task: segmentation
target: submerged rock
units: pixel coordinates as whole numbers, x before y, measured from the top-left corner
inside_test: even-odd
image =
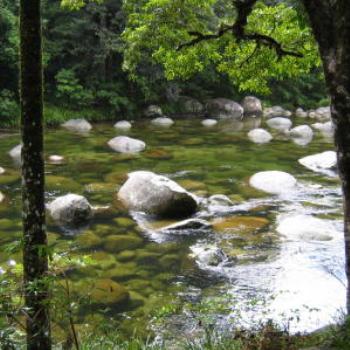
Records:
[[[216,267],[223,263],[228,262],[228,259],[222,249],[212,244],[197,244],[189,248],[192,250],[191,255],[196,261],[201,268],[212,267]]]
[[[173,181],[163,176],[147,171],[139,171],[128,174],[128,179],[121,188],[118,193],[118,197],[121,201],[129,210],[142,212],[162,217],[184,217],[192,215],[197,209],[198,205],[197,201],[193,195]]]
[[[266,219],[261,217],[247,216],[230,216],[232,217],[227,217],[214,220],[213,225],[213,229],[218,232],[228,234],[240,234],[244,235],[254,233],[268,226],[270,222]]]
[[[242,104],[244,111],[244,115],[247,116],[253,116],[260,117],[262,114],[262,106],[261,101],[257,98],[253,96],[246,96],[243,100]]]
[[[92,125],[87,121],[84,119],[72,119],[61,125],[68,130],[76,132],[84,133],[88,132],[92,129]]]
[[[108,141],[108,144],[110,148],[117,152],[124,153],[137,153],[142,151],[146,148],[146,144],[143,141],[125,136],[118,136]]]
[[[67,194],[67,195],[59,197],[47,205],[47,208],[52,218],[56,221],[61,224],[68,225],[74,225],[74,226],[86,223],[92,216],[92,208],[86,198],[82,196],[74,194]]]
[[[114,124],[114,128],[122,130],[129,130],[132,126],[130,122],[125,120],[121,120],[123,121],[118,121],[118,122]]]
[[[213,117],[220,118],[228,118],[241,119],[243,116],[243,108],[241,105],[234,101],[228,99],[222,98],[215,98],[217,99],[212,99],[207,102],[206,107],[206,108],[208,115]]]
[[[292,122],[290,119],[281,117],[275,117],[270,119],[266,122],[269,127],[278,131],[285,131],[289,130],[292,126]]]
[[[250,131],[249,130],[248,137],[252,142],[259,144],[262,144],[267,143],[271,141],[273,137],[272,136],[269,132],[261,128],[257,128],[259,129],[254,129]]]
[[[105,243],[104,246],[105,250],[111,253],[117,253],[126,250],[132,250],[138,248],[143,245],[143,240],[139,237],[128,235],[110,235],[105,239]]]
[[[290,216],[284,216],[278,220],[277,232],[289,239],[294,240],[328,241],[333,239],[337,235],[337,231],[335,227],[331,222],[310,216],[310,215],[297,214]]]
[[[218,122],[217,120],[213,119],[205,119],[203,120],[202,120],[201,124],[206,127],[211,127],[215,126]]]
[[[250,178],[249,184],[256,189],[267,193],[274,194],[282,194],[290,191],[294,189],[297,184],[297,180],[291,175],[285,172],[279,171],[266,171],[257,173]]]
[[[316,172],[322,173],[326,175],[332,176],[336,176],[337,162],[337,157],[336,152],[332,151],[327,151],[302,158],[298,160],[299,163],[309,169]]]
[[[313,132],[311,128],[307,125],[300,125],[290,130],[289,135],[297,145],[306,145],[312,141],[313,136]]]
[[[160,126],[168,127],[174,124],[174,122],[171,118],[165,117],[160,117],[153,119],[151,122],[153,125]]]
[[[125,287],[114,281],[110,279],[100,279],[86,286],[86,290],[89,291],[90,301],[95,304],[117,304],[124,303],[128,301],[130,297],[129,293]]]

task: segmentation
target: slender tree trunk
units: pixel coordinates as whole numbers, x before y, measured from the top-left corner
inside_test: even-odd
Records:
[[[43,142],[43,93],[41,27],[41,0],[20,0],[20,66],[21,70],[20,77],[22,150],[22,189],[23,211],[23,229],[24,239],[23,256],[25,301],[27,316],[26,322],[27,332],[27,350],[51,350],[50,327],[48,305],[48,288],[47,279],[48,263],[47,240],[45,229],[44,177]]]

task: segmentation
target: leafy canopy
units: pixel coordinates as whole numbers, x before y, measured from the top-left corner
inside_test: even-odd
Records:
[[[198,73],[204,72],[208,66],[214,66],[219,73],[227,74],[234,85],[242,91],[269,92],[268,82],[272,79],[278,80],[300,76],[309,72],[312,68],[320,66],[320,59],[310,28],[298,9],[289,3],[258,0],[249,16],[245,29],[247,36],[256,34],[270,37],[281,45],[285,51],[301,54],[302,58],[291,55],[278,55],[274,47],[260,41],[238,38],[229,30],[216,38],[193,42],[199,35],[216,36],[221,29],[234,24],[237,19],[237,11],[232,0],[124,0],[124,9],[127,14],[127,24],[122,37],[125,41],[124,56],[124,69],[128,71],[133,79],[137,79],[139,67],[147,61],[155,65],[160,64],[164,69],[165,75],[168,80],[180,78],[185,80]],[[75,8],[83,6],[85,0],[62,0],[63,4]]]

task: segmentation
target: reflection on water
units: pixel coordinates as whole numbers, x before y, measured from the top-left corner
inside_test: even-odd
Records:
[[[178,121],[170,128],[158,128],[147,122],[135,122],[127,135],[145,141],[148,147],[144,153],[133,155],[116,154],[108,148],[106,141],[124,132],[113,129],[112,125],[96,125],[89,134],[81,135],[64,130],[48,130],[46,137],[46,155],[62,155],[66,161],[61,164],[47,164],[47,200],[70,192],[85,195],[93,205],[113,205],[114,209],[107,215],[92,221],[79,232],[65,232],[52,222],[48,222],[49,240],[57,251],[73,250],[75,256],[91,254],[94,264],[70,271],[69,278],[77,291],[98,281],[116,289],[114,282],[130,292],[130,301],[121,305],[108,305],[95,293],[93,306],[79,313],[79,322],[94,324],[105,317],[101,310],[106,306],[111,307],[110,317],[120,320],[121,330],[127,335],[144,328],[145,320],[155,330],[170,338],[176,336],[179,328],[190,337],[199,332],[198,319],[207,316],[219,328],[228,329],[238,323],[250,327],[262,320],[269,318],[288,326],[291,331],[311,331],[332,322],[345,306],[345,287],[341,197],[338,180],[314,173],[302,167],[297,161],[304,156],[332,149],[332,145],[319,135],[306,147],[295,144],[285,136],[276,135],[271,143],[263,145],[251,144],[246,135],[247,129],[260,126],[260,120],[250,120],[245,123],[220,122],[212,128],[204,128],[198,119]],[[220,217],[223,221],[216,229],[173,235],[158,230],[174,222],[154,222],[144,230],[141,216],[132,216],[119,207],[114,192],[125,181],[127,172],[147,169],[168,176],[203,199],[215,194],[224,194],[233,202],[233,206],[205,208],[196,215],[213,223]],[[7,198],[0,205],[0,234],[1,246],[20,238],[20,175],[7,152],[18,143],[19,134],[0,136],[0,165],[7,170],[0,177],[0,190]],[[255,173],[263,170],[279,170],[289,172],[299,180],[296,190],[279,197],[262,194],[248,186],[248,178]],[[290,236],[279,233],[277,228],[284,217],[304,215],[321,220],[330,239],[322,239],[302,233]],[[173,304],[185,306],[165,319],[160,326],[152,321],[150,316],[164,305]],[[199,306],[221,297],[226,307],[203,308]],[[0,267],[11,256],[3,250],[0,254]],[[300,221],[297,230],[309,223]],[[204,249],[207,253],[206,257],[197,255]],[[19,261],[22,257],[18,254],[12,257]]]

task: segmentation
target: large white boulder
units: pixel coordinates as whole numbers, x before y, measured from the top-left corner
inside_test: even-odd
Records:
[[[290,119],[282,117],[275,117],[270,119],[266,122],[269,127],[275,130],[282,132],[288,131],[292,126],[292,122]]]
[[[260,172],[255,174],[250,178],[249,183],[254,188],[267,193],[274,194],[280,194],[287,193],[291,191],[295,188],[297,184],[297,180],[291,175],[285,172],[279,171],[266,171]]]
[[[337,162],[337,157],[336,152],[332,151],[327,151],[305,157],[298,160],[299,163],[309,169],[316,172],[322,173],[326,175],[332,176],[336,176]]]
[[[192,215],[197,209],[198,203],[195,197],[190,193],[173,181],[164,176],[159,175],[148,171],[137,171],[128,174],[128,179],[119,190],[118,197],[127,209],[161,217],[186,217]]]
[[[168,127],[174,124],[174,122],[171,118],[165,117],[159,117],[152,120],[151,123],[156,126]]]
[[[212,117],[219,118],[228,118],[241,119],[243,116],[243,107],[239,104],[236,102],[229,99],[223,98],[217,98],[207,101],[206,108],[208,115]]]
[[[81,133],[85,133],[89,132],[92,128],[92,126],[89,122],[84,119],[72,119],[61,125],[68,130]]]
[[[143,141],[125,136],[118,136],[108,141],[108,144],[110,148],[117,152],[124,153],[137,153],[142,151],[146,148],[146,144]]]
[[[253,96],[247,96],[243,99],[242,104],[244,111],[244,115],[247,116],[254,116],[258,117],[262,116],[262,105],[261,101],[257,98]]]
[[[331,240],[339,235],[336,228],[332,222],[314,217],[310,215],[298,214],[288,216],[290,215],[284,215],[278,219],[277,232],[286,237],[286,239],[300,241],[298,240],[313,241],[327,241]]]
[[[269,132],[264,129],[260,128],[259,128],[249,131],[248,136],[248,138],[253,142],[258,144],[262,144],[267,143],[271,141],[273,137],[272,136]]]
[[[57,198],[48,204],[47,208],[51,217],[57,222],[64,225],[78,225],[86,223],[93,215],[92,208],[88,201],[85,197],[79,195],[73,194],[68,194]]]
[[[315,119],[316,119],[321,122],[328,121],[331,119],[331,110],[329,106],[327,107],[321,107],[317,109],[316,108],[315,115]]]
[[[300,125],[290,130],[289,135],[297,145],[306,145],[312,141],[313,137],[313,132],[311,128],[307,125]]]
[[[121,121],[119,121],[114,124],[114,128],[121,130],[127,130],[131,129],[132,125],[129,121],[123,120]]]

